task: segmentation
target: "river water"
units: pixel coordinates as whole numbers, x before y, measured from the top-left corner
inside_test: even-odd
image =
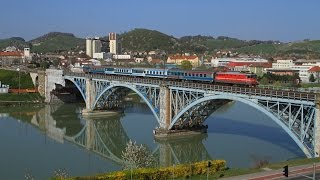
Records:
[[[277,162],[306,156],[303,153],[290,137],[279,126],[266,116],[253,108],[238,102],[231,102],[214,112],[205,122],[208,126],[208,134],[159,141],[154,139],[152,131],[157,126],[157,122],[152,113],[144,103],[128,103],[123,113],[114,113],[91,117],[83,117],[80,112],[84,104],[70,104],[14,107],[0,107],[0,139],[1,143],[0,154],[0,179],[24,179],[29,176],[38,179],[47,179],[55,175],[64,173],[70,176],[82,176],[122,169],[121,153],[130,139],[136,143],[146,145],[157,160],[158,166],[163,166],[212,159],[225,159],[229,167],[253,167],[260,161]]]

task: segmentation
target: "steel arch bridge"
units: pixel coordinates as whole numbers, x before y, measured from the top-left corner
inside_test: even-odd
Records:
[[[64,79],[74,83],[81,93],[86,103],[86,111],[92,111],[100,106],[115,104],[123,95],[122,89],[129,89],[133,91],[143,99],[149,107],[157,120],[160,128],[165,130],[186,129],[199,126],[210,116],[210,114],[222,105],[230,101],[239,101],[255,108],[265,114],[285,130],[308,157],[318,157],[320,148],[319,100],[317,94],[307,93],[292,91],[286,91],[267,89],[249,88],[193,83],[166,81],[154,79],[147,79],[122,76],[113,76],[73,73],[64,73]]]

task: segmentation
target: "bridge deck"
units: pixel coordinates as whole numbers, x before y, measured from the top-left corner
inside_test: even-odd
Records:
[[[75,73],[65,72],[64,75],[67,76],[74,76],[95,79],[100,79],[116,81],[122,81],[130,83],[136,83],[156,85],[158,86],[163,85],[168,86],[171,88],[179,88],[194,89],[198,89],[209,92],[216,92],[233,93],[246,95],[253,96],[259,96],[277,98],[297,100],[315,102],[317,98],[317,93],[306,92],[302,92],[293,90],[279,90],[264,88],[243,87],[229,86],[199,83],[195,82],[177,82],[170,80],[150,78],[144,78],[124,76],[107,75],[99,74],[93,74]]]

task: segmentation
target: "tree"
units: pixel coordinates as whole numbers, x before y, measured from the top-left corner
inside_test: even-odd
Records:
[[[192,65],[190,61],[185,60],[181,62],[181,68],[185,70],[191,70],[192,69]]]
[[[263,78],[258,82],[263,85],[268,85],[269,83],[269,79],[268,78],[264,76],[265,77],[261,77]]]
[[[146,146],[141,145],[137,145],[136,142],[132,142],[131,139],[127,144],[127,146],[123,152],[122,150],[122,159],[127,162],[124,164],[124,168],[127,169],[133,168],[152,167],[154,166],[156,161],[149,150],[148,150]]]
[[[309,82],[315,82],[316,79],[315,78],[313,74],[310,74],[309,78]]]

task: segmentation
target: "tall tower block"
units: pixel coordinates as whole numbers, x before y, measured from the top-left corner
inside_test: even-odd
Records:
[[[88,57],[93,57],[93,53],[92,48],[93,39],[91,38],[87,38],[86,41],[86,55],[90,56]]]
[[[109,33],[109,43],[110,53],[115,54],[117,54],[117,40],[116,33]]]

